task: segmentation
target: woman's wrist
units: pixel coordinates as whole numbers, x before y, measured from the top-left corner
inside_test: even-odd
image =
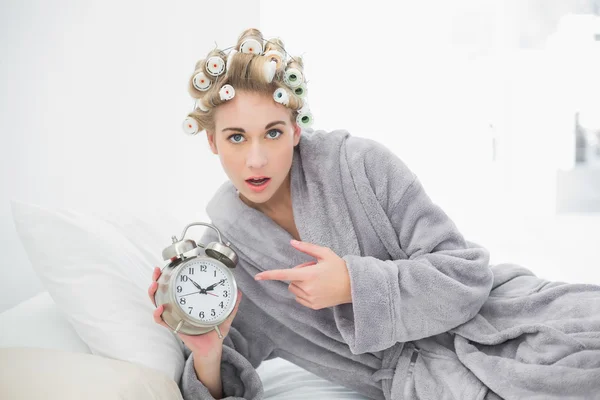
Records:
[[[208,362],[215,361],[213,360],[219,359],[219,362],[222,356],[222,351],[223,347],[222,343],[218,345],[211,349],[195,350],[191,350],[194,356],[194,360],[198,359],[202,359]]]
[[[197,352],[193,352],[194,367],[197,377],[208,390],[215,399],[220,399],[223,397],[221,377],[222,346],[218,346],[220,348],[207,354],[201,354]]]

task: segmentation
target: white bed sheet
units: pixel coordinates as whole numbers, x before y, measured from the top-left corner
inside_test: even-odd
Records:
[[[340,385],[336,385],[315,375],[292,363],[280,358],[277,358],[265,361],[258,367],[257,371],[260,376],[263,383],[265,398],[275,400],[296,400],[319,399],[345,399],[366,400],[368,398]]]

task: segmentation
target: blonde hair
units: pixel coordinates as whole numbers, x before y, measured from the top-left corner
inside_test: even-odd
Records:
[[[224,50],[216,48],[209,52],[207,56],[196,63],[194,72],[189,79],[188,92],[195,101],[193,111],[188,114],[188,118],[194,119],[197,124],[197,131],[192,134],[205,130],[215,131],[214,111],[220,105],[229,100],[222,100],[220,91],[224,85],[231,85],[235,91],[245,91],[275,96],[285,96],[281,91],[287,92],[287,104],[281,103],[291,110],[291,121],[295,123],[301,110],[306,113],[299,117],[306,121],[307,115],[306,89],[304,73],[304,65],[301,57],[288,57],[282,40],[278,38],[266,40],[258,29],[251,28],[243,31],[239,37],[236,46],[227,55]],[[266,72],[272,61],[276,62],[275,71],[271,78]],[[289,83],[298,78],[304,81],[301,85]],[[215,76],[214,68],[226,71]],[[211,66],[213,70],[209,69],[207,62],[210,58],[214,62]],[[199,87],[200,84],[205,85],[202,91]],[[262,45],[265,49],[256,49]]]

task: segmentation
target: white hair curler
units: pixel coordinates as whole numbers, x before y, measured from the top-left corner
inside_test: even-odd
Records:
[[[193,85],[197,90],[202,91],[207,91],[210,87],[212,83],[212,81],[208,78],[204,72],[199,72],[194,76],[193,81]]]
[[[281,88],[279,88],[274,92],[273,97],[275,101],[282,104],[286,106],[289,104],[289,97],[288,93],[285,89]]]
[[[284,78],[284,82],[291,88],[295,88],[299,86],[303,83],[303,76],[301,72],[296,68],[291,67],[285,70]]]
[[[235,91],[233,87],[229,84],[225,84],[219,91],[220,99],[223,100],[228,100],[232,99],[235,95]]]
[[[263,74],[266,81],[270,83],[273,79],[276,72],[277,66],[276,62],[275,61],[271,61],[264,64]]]
[[[243,53],[248,53],[246,54],[252,53],[257,55],[261,55],[263,51],[263,47],[261,43],[256,39],[252,38],[248,38],[241,43],[240,47],[240,51]]]
[[[225,63],[221,57],[215,56],[211,56],[213,57],[208,58],[206,62],[206,69],[209,74],[216,77],[222,74],[225,70]]]
[[[199,131],[199,126],[197,121],[193,118],[188,116],[184,121],[182,125],[182,127],[185,133],[192,136],[196,135]]]

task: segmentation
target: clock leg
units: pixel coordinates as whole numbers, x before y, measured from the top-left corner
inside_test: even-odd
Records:
[[[223,335],[222,335],[220,330],[218,326],[215,326],[214,329],[217,332],[219,339],[223,339]]]
[[[180,321],[174,331],[176,333],[178,333],[179,329],[183,326],[184,322],[185,321],[181,320]]]

